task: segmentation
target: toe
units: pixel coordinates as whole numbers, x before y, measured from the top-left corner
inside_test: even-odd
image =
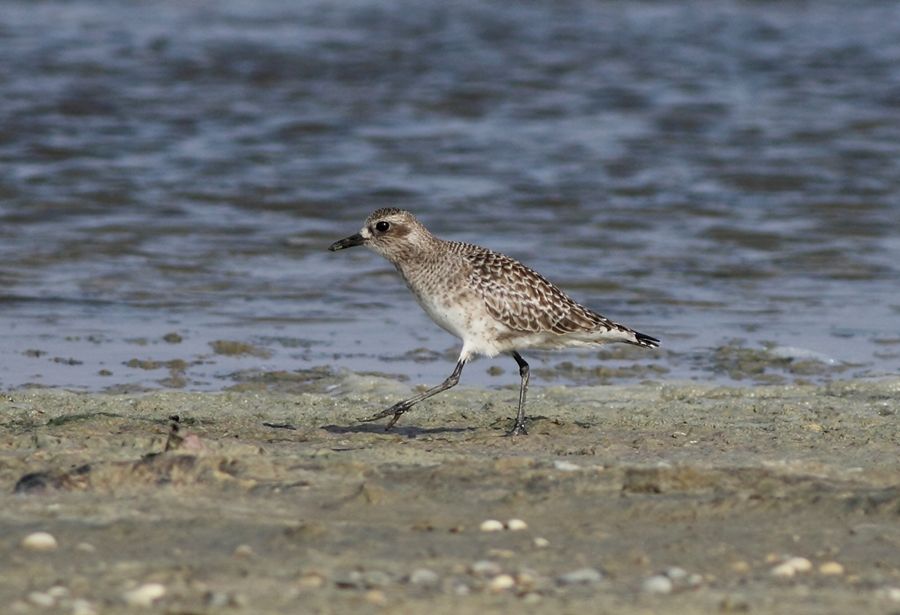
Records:
[[[524,424],[518,424],[506,435],[511,436],[520,436],[528,435],[527,429],[525,428]]]

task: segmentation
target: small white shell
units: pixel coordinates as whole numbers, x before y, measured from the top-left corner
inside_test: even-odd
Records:
[[[669,577],[662,575],[656,575],[645,579],[642,585],[643,591],[647,593],[660,594],[667,594],[672,592],[673,588],[673,583]]]
[[[514,518],[507,521],[506,527],[511,531],[519,531],[527,529],[528,525],[523,519]]]
[[[39,531],[28,535],[22,539],[21,546],[27,550],[36,551],[52,551],[58,549],[58,543],[55,537],[50,533]]]
[[[480,530],[485,532],[489,532],[500,531],[504,529],[503,523],[497,520],[493,519],[489,519],[484,521],[480,524]]]
[[[511,588],[515,586],[515,580],[510,574],[501,574],[496,576],[490,581],[489,585],[490,591],[503,591]]]
[[[123,594],[123,598],[129,605],[134,606],[148,607],[151,606],[165,595],[167,591],[165,586],[159,583],[146,583],[132,590],[128,591]]]

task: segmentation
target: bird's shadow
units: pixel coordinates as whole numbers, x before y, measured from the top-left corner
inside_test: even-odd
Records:
[[[368,433],[388,435],[400,435],[409,438],[414,438],[431,435],[472,432],[476,430],[474,427],[448,427],[426,428],[414,426],[396,426],[387,431],[383,424],[359,422],[361,423],[346,425],[327,425],[320,427],[330,433],[339,434],[362,433]]]

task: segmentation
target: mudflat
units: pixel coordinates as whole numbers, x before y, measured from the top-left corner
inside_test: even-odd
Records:
[[[687,384],[543,388],[530,392],[528,437],[508,438],[517,391],[452,390],[405,414],[394,431],[384,433],[382,424],[357,421],[401,398],[409,389],[382,378],[351,376],[322,393],[243,391],[216,393],[79,394],[48,390],[8,391],[0,404],[0,487],[0,611],[103,613],[145,608],[168,613],[280,613],[293,612],[504,613],[518,611],[557,613],[883,613],[900,611],[900,380],[834,382],[824,385],[723,387]]]

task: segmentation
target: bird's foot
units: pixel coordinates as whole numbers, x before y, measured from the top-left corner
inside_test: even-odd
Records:
[[[368,418],[359,419],[360,422],[371,422],[376,421],[388,416],[393,415],[385,427],[385,431],[389,431],[397,422],[403,414],[413,407],[405,402],[400,402]]]
[[[512,430],[505,435],[510,436],[520,436],[529,435],[525,426],[524,420],[520,422],[517,420]]]

